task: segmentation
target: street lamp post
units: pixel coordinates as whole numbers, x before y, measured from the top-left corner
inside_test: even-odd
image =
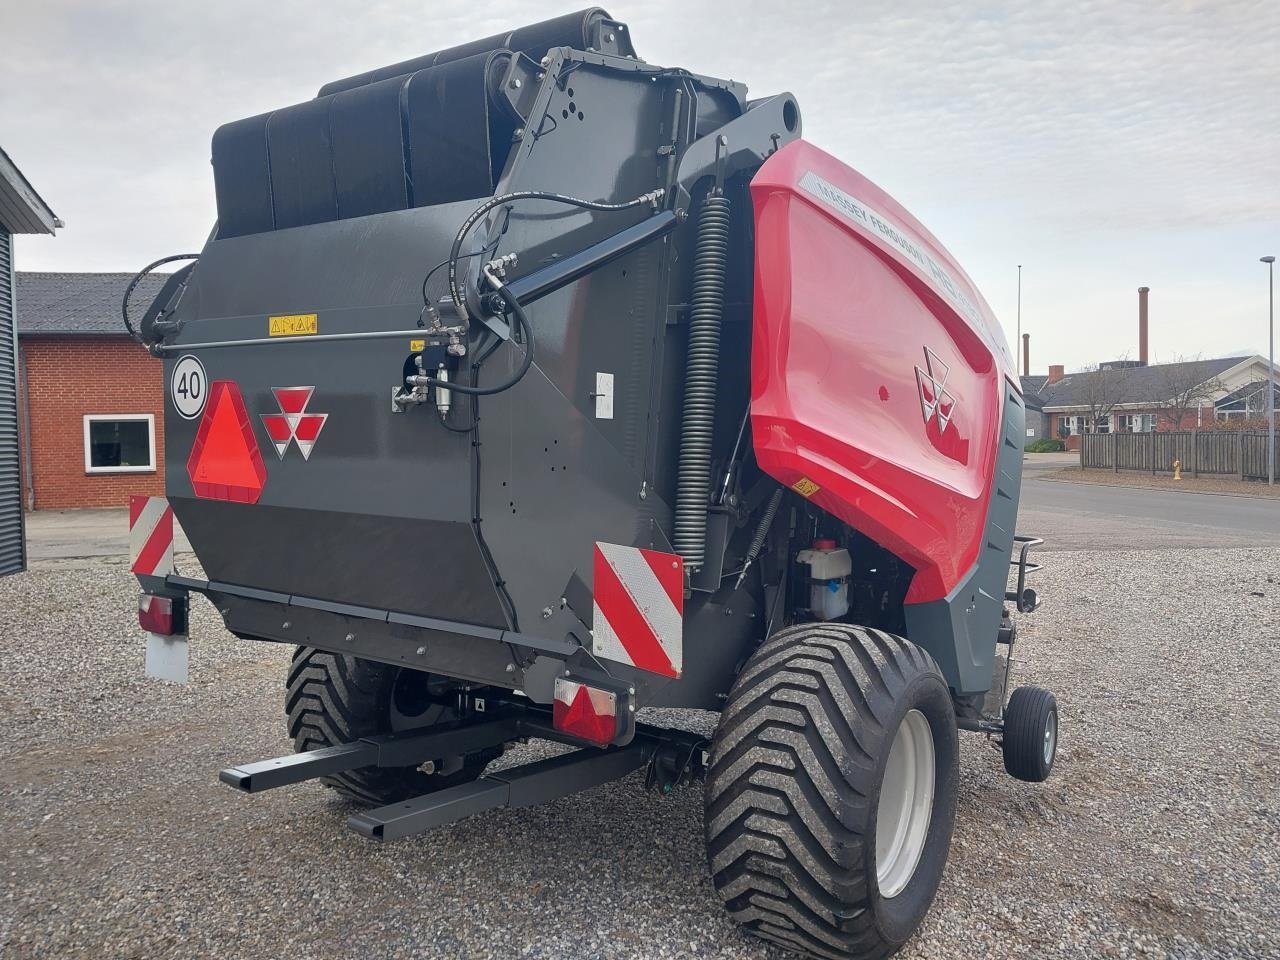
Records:
[[[1015,341],[1015,351],[1022,351],[1021,326],[1021,276],[1022,266],[1020,263],[1017,267],[1018,274],[1017,293],[1017,337]],[[1019,357],[1015,357],[1015,366],[1022,366]],[[1022,375],[1026,376],[1030,376],[1029,368],[1022,371]]]
[[[1268,255],[1259,259],[1268,266],[1269,306],[1269,341],[1267,394],[1268,428],[1268,485],[1274,485],[1275,459],[1275,404],[1274,400],[1276,380],[1274,354],[1274,256]]]

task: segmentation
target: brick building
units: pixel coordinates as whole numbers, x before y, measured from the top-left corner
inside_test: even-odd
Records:
[[[1063,439],[1070,450],[1079,449],[1081,434],[1204,429],[1234,424],[1255,424],[1260,420],[1265,428],[1267,358],[1255,355],[1148,365],[1132,363],[1103,364],[1099,369],[1067,374],[1062,366],[1050,366],[1048,375],[1021,377],[1024,394],[1028,397],[1029,430],[1036,429],[1036,436]],[[1033,406],[1036,411],[1036,425],[1030,424]]]
[[[161,363],[124,333],[119,304],[132,275],[113,273],[21,273],[16,274],[19,309],[17,318],[21,441],[23,454],[22,499],[28,510],[124,506],[130,493],[163,494],[164,394]],[[132,310],[139,317],[166,277],[150,276],[133,295]]]

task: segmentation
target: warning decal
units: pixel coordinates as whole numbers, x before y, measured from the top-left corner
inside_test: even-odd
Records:
[[[593,652],[600,657],[666,676],[678,678],[682,669],[682,640],[684,585],[683,562],[679,555],[638,548],[597,542],[594,554]]]

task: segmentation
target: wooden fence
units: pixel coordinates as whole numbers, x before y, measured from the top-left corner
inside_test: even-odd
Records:
[[[1190,477],[1205,474],[1234,476],[1238,479],[1267,479],[1268,434],[1264,432],[1183,431],[1138,433],[1083,434],[1080,447],[1082,467],[1121,470],[1139,470],[1153,473],[1171,472],[1173,461],[1180,460],[1183,474]],[[1280,478],[1280,441],[1278,441],[1275,475]]]

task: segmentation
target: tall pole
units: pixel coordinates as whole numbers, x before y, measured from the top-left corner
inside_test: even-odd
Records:
[[[1275,460],[1275,383],[1276,379],[1274,355],[1274,267],[1275,257],[1269,255],[1261,258],[1261,262],[1267,263],[1268,269],[1269,303],[1269,341],[1267,394],[1268,428],[1268,484],[1274,486]]]
[[[1022,266],[1020,263],[1017,268],[1018,273],[1017,288],[1017,337],[1015,343],[1019,348],[1022,342],[1021,333],[1021,276]],[[1030,376],[1029,369],[1021,371],[1023,376]]]

